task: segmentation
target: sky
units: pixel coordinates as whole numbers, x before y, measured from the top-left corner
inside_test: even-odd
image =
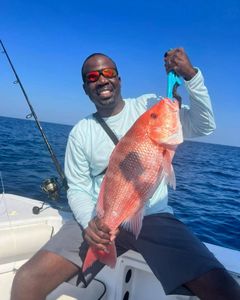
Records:
[[[122,96],[126,98],[139,96],[146,93],[155,93],[162,96],[166,95],[167,79],[163,63],[163,55],[169,48],[184,47],[193,65],[201,69],[211,97],[217,128],[215,132],[209,136],[199,139],[205,142],[236,146],[240,147],[240,97],[238,91],[240,84],[240,2],[236,0],[188,1],[184,0],[178,1],[133,1],[94,1],[65,1],[36,1],[0,1],[0,38],[4,44],[26,91],[39,120],[72,125],[85,116],[96,110],[83,91],[80,70],[84,59],[90,54],[96,52],[105,53],[114,59],[117,64],[122,81]],[[18,85],[13,84],[14,76],[5,56],[0,54],[0,116],[23,118],[29,113],[29,109]],[[188,104],[188,97],[182,85],[179,90],[184,103]]]

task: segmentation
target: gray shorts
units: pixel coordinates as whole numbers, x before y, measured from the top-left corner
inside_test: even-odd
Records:
[[[129,250],[133,250],[141,253],[149,266],[162,285],[166,294],[192,294],[184,287],[184,283],[188,282],[215,268],[224,268],[221,264],[201,241],[195,236],[191,232],[183,223],[175,218],[172,214],[166,213],[161,213],[144,217],[143,224],[140,234],[137,240],[132,233],[122,229],[116,239],[117,252],[118,256]],[[82,229],[76,221],[68,221],[60,230],[42,249],[53,252],[67,259],[81,268],[88,247],[82,236]],[[97,261],[92,267],[88,269],[84,275],[80,272],[78,277],[85,285],[89,283],[104,265]]]

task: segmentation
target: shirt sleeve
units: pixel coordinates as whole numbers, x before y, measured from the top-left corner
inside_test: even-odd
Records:
[[[77,221],[85,228],[88,226],[88,222],[92,219],[95,204],[92,199],[92,179],[90,175],[89,163],[86,158],[83,150],[78,141],[70,134],[67,145],[65,156],[65,173],[68,183],[69,188],[67,192],[68,202],[71,209]]]
[[[183,105],[180,111],[180,117],[183,129],[183,134],[184,138],[190,138],[208,135],[214,131],[216,127],[210,98],[206,87],[204,84],[204,80],[201,72],[198,68],[198,73],[189,81],[185,81],[185,86],[190,98],[190,106]]]

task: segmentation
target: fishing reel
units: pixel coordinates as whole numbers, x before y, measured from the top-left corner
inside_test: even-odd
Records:
[[[41,186],[40,186],[43,192],[45,192],[48,196],[50,198],[53,200],[55,200],[59,199],[61,186],[60,185],[57,178],[55,177],[51,177],[53,178],[46,179],[42,182]]]
[[[60,194],[61,186],[59,183],[57,178],[56,177],[52,177],[52,178],[45,179],[40,186],[42,191],[47,194],[50,199],[53,200],[57,201],[60,197]],[[44,201],[41,206],[42,207],[34,206],[32,210],[33,214],[39,214],[42,209],[43,209],[45,202],[46,201]]]

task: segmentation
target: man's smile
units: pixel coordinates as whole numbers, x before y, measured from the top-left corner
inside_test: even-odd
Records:
[[[97,94],[100,96],[107,97],[111,97],[113,92],[112,88],[108,87],[103,87],[98,89],[97,90]]]

